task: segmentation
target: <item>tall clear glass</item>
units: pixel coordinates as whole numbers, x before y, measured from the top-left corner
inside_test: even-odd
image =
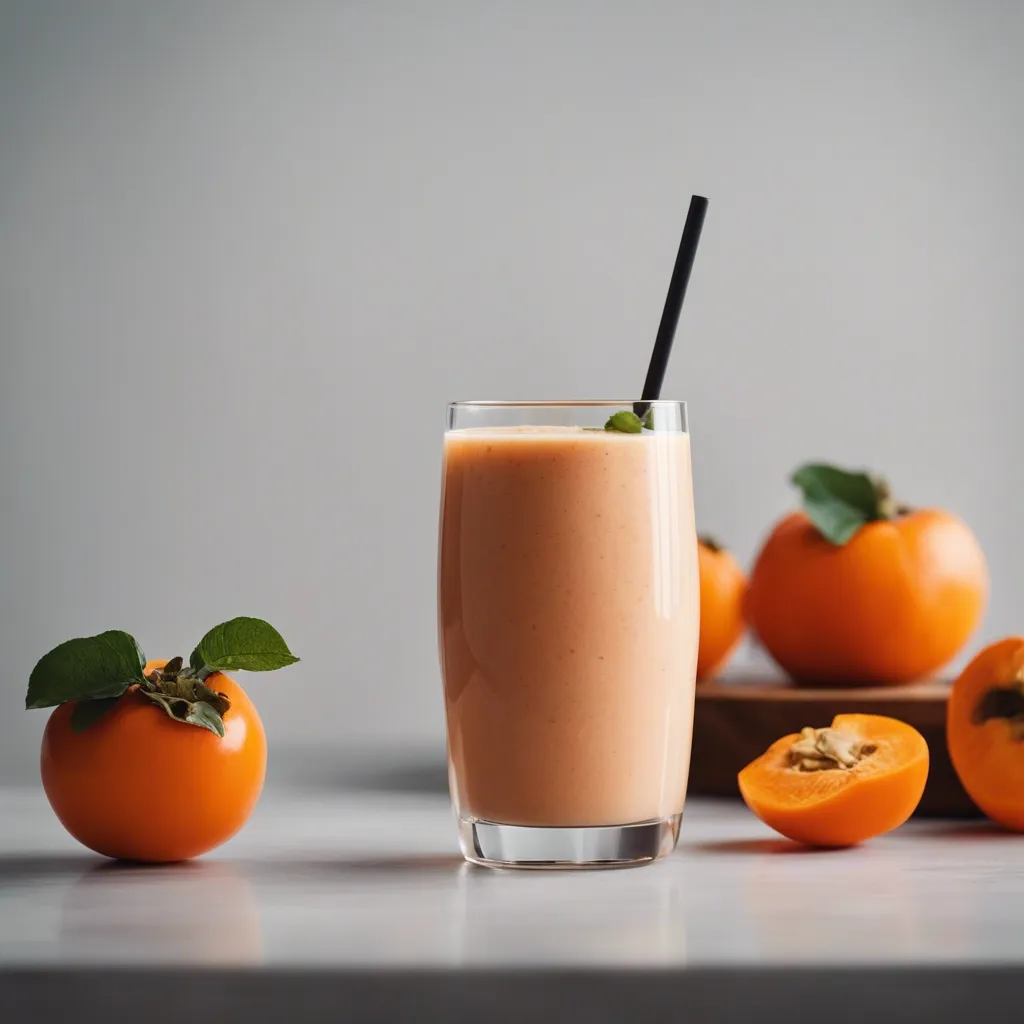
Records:
[[[689,441],[684,403],[626,401],[578,402],[458,402],[450,405],[445,439],[439,551],[439,641],[446,711],[450,787],[463,853],[472,862],[495,867],[577,867],[620,866],[649,862],[672,851],[677,840],[688,774],[699,623],[699,586]],[[643,418],[618,417],[616,423],[639,432],[604,429],[611,416],[623,411]]]

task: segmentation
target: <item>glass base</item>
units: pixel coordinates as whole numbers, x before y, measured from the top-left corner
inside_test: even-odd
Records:
[[[532,827],[503,824],[469,817],[459,817],[460,844],[464,857],[472,863],[492,868],[551,869],[614,868],[646,864],[671,853],[677,843],[682,814],[669,817],[617,826],[573,827]]]

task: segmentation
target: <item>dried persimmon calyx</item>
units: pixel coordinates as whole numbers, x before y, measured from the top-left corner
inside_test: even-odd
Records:
[[[156,668],[146,675],[146,681],[140,686],[140,692],[160,707],[174,720],[188,724],[202,726],[222,737],[225,733],[223,717],[230,708],[230,702],[226,694],[212,689],[189,667],[183,667],[183,660],[180,656],[172,659],[162,668]]]
[[[865,743],[854,733],[828,727],[818,729],[806,727],[801,730],[799,739],[790,747],[789,756],[791,766],[798,771],[849,770],[856,766],[862,759],[875,751],[876,745]]]
[[[225,734],[223,717],[231,705],[227,696],[206,683],[218,673],[230,670],[271,671],[297,662],[280,633],[266,621],[244,615],[220,624],[207,632],[192,653],[187,664],[178,656],[147,672],[147,659],[136,639],[124,631],[112,630],[90,637],[75,638],[57,646],[41,658],[30,675],[25,704],[27,709],[54,707],[73,702],[70,726],[76,733],[91,727],[113,710],[122,696],[131,690],[152,701],[176,721],[205,728],[222,738]]]

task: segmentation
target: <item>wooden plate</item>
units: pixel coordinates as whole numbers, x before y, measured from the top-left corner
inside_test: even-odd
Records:
[[[813,688],[757,678],[699,684],[696,695],[693,743],[688,793],[698,795],[739,798],[736,776],[743,767],[766,750],[778,738],[807,726],[820,727],[829,724],[836,713],[862,713],[884,715],[902,720],[920,731],[929,745],[930,763],[928,783],[916,815],[927,817],[973,817],[979,814],[960,784],[949,760],[945,738],[945,718],[950,682],[926,682],[907,686],[833,689]]]

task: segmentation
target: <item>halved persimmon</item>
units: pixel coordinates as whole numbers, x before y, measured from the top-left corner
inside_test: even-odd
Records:
[[[991,819],[1013,831],[1024,831],[1024,637],[1012,637],[993,643],[981,651],[967,666],[954,684],[947,707],[947,741],[951,760],[962,785],[978,808]]]
[[[850,714],[836,716],[829,728],[808,728],[782,738],[738,774],[739,789],[746,804],[761,820],[786,837],[808,845],[831,847],[849,846],[897,828],[911,816],[923,794],[929,766],[929,751],[923,736],[908,724],[885,716]]]

